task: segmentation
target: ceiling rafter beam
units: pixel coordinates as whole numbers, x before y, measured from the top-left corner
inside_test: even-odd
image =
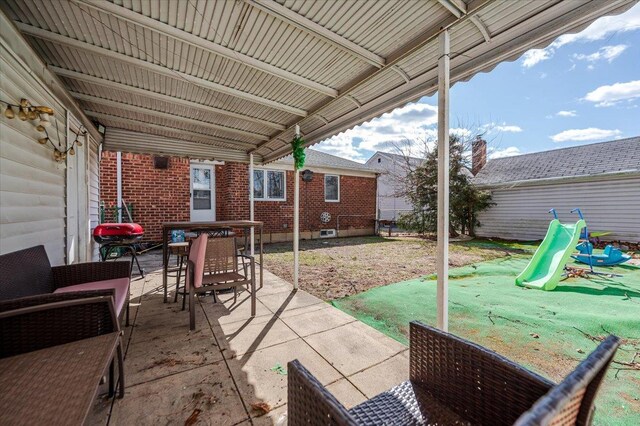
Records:
[[[138,120],[131,119],[104,113],[97,112],[85,109],[84,113],[99,120],[110,120],[135,126],[141,126],[160,131],[174,131],[186,136],[210,139],[213,142],[221,144],[226,148],[235,149],[242,151],[255,148],[255,145],[247,142],[229,140],[215,136],[186,130],[179,128],[170,127]]]
[[[462,16],[462,12],[460,10],[447,0],[438,0],[438,4],[439,3],[450,12],[457,18],[459,18]]]
[[[338,48],[378,68],[382,68],[386,63],[386,59],[341,36],[307,18],[272,0],[245,0],[248,4],[292,25],[305,32],[309,33]]]
[[[353,103],[357,108],[361,108],[362,107],[362,103],[357,100],[354,96],[349,94],[350,95],[346,95],[345,98]]]
[[[157,110],[148,109],[138,106],[84,94],[76,92],[70,91],[70,94],[75,98],[82,101],[89,102],[108,107],[118,108],[118,109],[134,113],[142,113],[154,116],[159,118],[166,119],[210,129],[213,130],[222,131],[260,140],[269,140],[268,136],[263,135],[208,122],[194,119],[173,114]]]
[[[246,92],[185,73],[178,71],[172,70],[166,67],[97,46],[26,24],[22,23],[16,23],[17,27],[24,33],[44,40],[86,51],[105,57],[110,58],[140,68],[145,69],[175,79],[181,79],[205,89],[214,91],[246,100],[296,115],[304,117],[308,114],[304,110],[253,94]]]
[[[111,15],[131,23],[163,34],[216,55],[272,75],[303,87],[331,97],[336,97],[339,93],[335,89],[293,73],[216,43],[157,20],[146,16],[114,3],[94,0],[71,0],[77,4],[86,6]]]
[[[470,15],[470,20],[477,28],[483,36],[486,42],[490,42],[491,40],[491,36],[488,29],[484,23],[480,18],[478,15],[472,15],[471,17]]]
[[[401,68],[397,65],[392,65],[394,66],[389,67],[404,79],[406,83],[409,83],[411,79],[407,73]]]
[[[321,115],[320,114],[316,114],[314,115],[318,117],[319,119],[320,117],[320,120],[324,122],[325,125],[329,124],[329,121]]]
[[[85,82],[90,84],[127,92],[138,96],[205,111],[219,114],[245,121],[267,126],[274,129],[281,130],[285,130],[287,126],[253,117],[191,101],[166,95],[124,84],[76,72],[53,66],[48,66],[50,70],[59,76]]]

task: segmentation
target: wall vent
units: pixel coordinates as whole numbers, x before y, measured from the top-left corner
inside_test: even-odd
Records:
[[[320,232],[320,238],[335,238],[337,235],[336,230],[334,229],[321,229]]]

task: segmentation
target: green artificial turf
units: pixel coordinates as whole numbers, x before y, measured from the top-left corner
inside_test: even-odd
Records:
[[[535,246],[521,244],[515,247],[523,253],[450,270],[449,293],[449,331],[490,348],[557,382],[576,366],[597,344],[599,339],[611,332],[624,339],[614,361],[622,363],[640,362],[640,328],[640,268],[622,265],[598,270],[622,275],[622,277],[592,276],[588,278],[569,278],[561,282],[555,290],[549,292],[518,287],[513,283],[517,274],[524,269],[531,255],[527,251]],[[357,295],[333,301],[333,305],[401,342],[408,344],[408,324],[413,319],[436,325],[436,283],[434,275],[376,288]],[[640,371],[614,362],[599,393],[595,421],[599,425],[640,425]],[[499,249],[501,243],[472,243],[489,244]],[[585,265],[570,263],[571,266],[582,267]]]

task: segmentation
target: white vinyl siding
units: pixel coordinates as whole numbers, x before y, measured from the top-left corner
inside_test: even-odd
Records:
[[[43,134],[36,130],[33,121],[20,121],[17,117],[9,121],[3,116],[0,122],[0,254],[43,244],[53,265],[65,263],[65,179],[65,164],[54,161],[52,145],[40,145],[37,141]],[[4,44],[0,49],[0,95],[2,99],[17,103],[24,97],[36,105],[44,105],[54,108],[55,114],[51,119],[52,125],[49,129],[49,136],[57,145],[59,136],[63,143],[66,136],[66,110],[50,95],[48,90],[7,50]]]
[[[640,176],[621,179],[617,179],[559,184],[548,183],[540,186],[523,186],[515,188],[495,189],[491,191],[495,205],[479,215],[479,219],[482,225],[476,229],[477,236],[522,240],[538,240],[544,238],[551,216],[547,211],[552,208],[556,209],[562,222],[575,222],[578,215],[569,213],[572,208],[580,208],[584,215],[588,227],[591,232],[608,231],[612,233],[601,239],[640,242]]]
[[[411,202],[407,199],[396,194],[402,193],[402,180],[406,177],[407,171],[399,161],[389,157],[375,154],[371,159],[367,161],[366,166],[380,171],[377,181],[377,190],[379,219],[384,220],[396,220],[404,213],[411,212],[413,208]]]
[[[330,175],[326,174],[324,177],[324,194],[325,202],[340,202],[340,175]]]
[[[92,235],[93,230],[99,223],[100,218],[99,217],[100,211],[99,207],[100,199],[100,194],[99,187],[100,183],[99,179],[100,153],[99,143],[91,136],[87,136],[88,143],[86,145],[89,152],[89,219],[90,235]],[[90,258],[87,260],[98,261],[99,259],[99,246],[90,236]]]

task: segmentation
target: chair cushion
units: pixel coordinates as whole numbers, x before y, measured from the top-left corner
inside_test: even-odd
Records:
[[[98,281],[63,287],[56,289],[53,293],[66,293],[78,291],[94,290],[115,289],[115,300],[114,300],[116,315],[119,316],[125,304],[129,290],[129,285],[130,281],[129,278],[119,278],[107,280]]]
[[[461,417],[438,401],[426,391],[410,381],[407,381],[352,408],[348,411],[356,420],[358,424],[387,425],[472,425],[469,421]]]
[[[194,281],[193,285],[196,289],[202,287],[202,281],[204,270],[205,257],[208,235],[204,233],[197,237],[193,242],[189,252],[189,260],[193,262],[194,266],[193,277],[194,275]],[[190,278],[190,274],[187,274],[187,288],[191,287]]]

